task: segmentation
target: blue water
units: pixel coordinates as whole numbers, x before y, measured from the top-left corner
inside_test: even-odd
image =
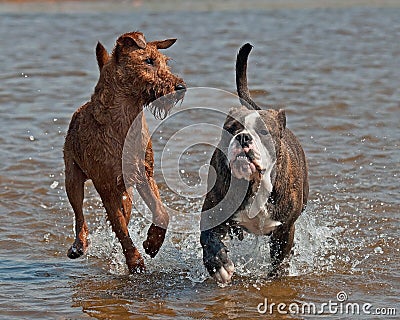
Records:
[[[108,12],[98,6],[97,11],[79,10],[79,4],[73,4],[71,13],[45,11],[50,8],[37,6],[35,12],[0,10],[1,57],[0,62],[0,144],[0,187],[0,319],[171,319],[205,319],[266,318],[257,312],[257,305],[267,299],[276,303],[322,303],[337,299],[339,291],[347,292],[349,302],[370,303],[375,307],[395,307],[400,312],[399,178],[400,54],[400,9],[368,7],[306,9],[248,9],[210,10],[161,11],[157,8],[146,10],[127,6],[124,11]],[[261,104],[275,104],[285,106],[288,126],[300,139],[307,155],[310,169],[310,201],[307,209],[297,224],[295,252],[289,267],[289,275],[277,280],[270,280],[264,275],[269,266],[268,239],[248,236],[244,242],[234,240],[229,244],[238,270],[230,286],[221,289],[207,275],[202,265],[196,218],[202,202],[201,198],[182,197],[165,182],[160,166],[156,165],[156,173],[164,203],[180,212],[161,252],[154,260],[146,257],[147,274],[128,276],[120,247],[107,223],[101,202],[89,182],[86,189],[85,212],[89,224],[91,245],[86,256],[75,261],[69,260],[65,253],[73,241],[73,215],[64,191],[62,146],[70,118],[75,109],[89,99],[99,75],[93,50],[99,40],[111,51],[118,34],[141,29],[149,40],[177,37],[178,42],[164,53],[170,56],[172,70],[182,76],[191,88],[204,87],[234,92],[234,62],[237,49],[247,41],[254,45],[249,62],[249,83],[254,99]],[[199,183],[199,169],[211,154],[204,144],[189,148],[177,173],[188,183]],[[204,113],[181,120],[169,119],[162,132],[156,132],[153,141],[158,165],[166,140],[175,129],[196,121],[210,121]],[[130,229],[135,243],[141,244],[148,224],[143,211],[134,211]],[[189,101],[203,102],[206,97],[193,92],[193,99],[186,98],[180,109]],[[167,157],[164,170],[174,170],[177,164]],[[217,139],[212,133],[202,132],[196,134],[210,140]],[[344,319],[349,315],[330,313],[329,318]],[[174,144],[171,154],[182,152],[182,145]],[[148,117],[150,125],[154,127],[160,123]],[[274,318],[288,318],[275,310]],[[290,317],[297,319],[312,317],[298,314]]]

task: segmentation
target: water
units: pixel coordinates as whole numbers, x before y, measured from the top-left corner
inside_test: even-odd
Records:
[[[124,10],[106,10],[102,7],[73,5],[69,8],[36,6],[34,12],[20,11],[5,5],[1,11],[0,110],[1,175],[0,258],[0,319],[167,319],[312,318],[306,314],[284,314],[273,308],[273,314],[261,314],[256,310],[261,302],[295,304],[339,302],[337,294],[342,291],[349,297],[345,302],[372,305],[371,312],[376,313],[376,308],[395,308],[400,313],[399,169],[400,69],[400,11],[399,7],[321,8],[265,9],[193,10],[187,5],[179,11],[130,7],[126,1]],[[182,214],[172,217],[176,220],[159,255],[153,260],[146,258],[148,273],[138,275],[127,275],[121,250],[107,223],[100,200],[89,183],[86,189],[85,209],[90,231],[91,247],[84,258],[72,262],[65,253],[73,241],[73,215],[64,191],[62,149],[64,138],[72,112],[90,97],[98,76],[94,53],[95,44],[99,39],[110,51],[117,36],[130,30],[142,30],[149,40],[176,37],[179,41],[165,53],[172,56],[171,68],[183,77],[191,88],[208,87],[234,92],[234,63],[236,50],[248,40],[254,45],[249,67],[249,83],[254,99],[261,104],[284,105],[289,126],[300,139],[308,157],[310,172],[310,203],[297,224],[295,252],[289,267],[289,275],[273,281],[265,276],[269,264],[267,239],[248,236],[242,243],[234,239],[230,244],[238,270],[231,285],[221,288],[209,279],[202,265],[196,219],[201,206],[201,198],[176,195],[165,180],[159,166],[156,172],[164,202]],[[176,175],[193,186],[202,183],[198,173],[210,155],[210,146],[199,144],[185,151]],[[177,150],[163,150],[165,141],[176,128],[208,116],[192,114],[185,120],[170,119],[153,141],[158,164],[164,151],[171,155],[162,164],[167,173],[176,168],[174,152],[182,152],[177,144],[172,144]],[[135,244],[143,242],[148,222],[135,210],[130,227]],[[342,319],[350,316],[338,310],[334,316],[325,310],[325,317]],[[195,134],[211,141],[217,137],[207,131]],[[151,125],[155,127],[160,123],[149,119]],[[355,316],[365,320],[365,313]]]

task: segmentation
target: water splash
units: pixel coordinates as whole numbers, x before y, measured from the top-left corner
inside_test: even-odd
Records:
[[[144,257],[148,273],[153,275],[162,273],[175,275],[183,279],[188,279],[193,283],[201,283],[209,278],[202,261],[202,250],[199,240],[201,232],[187,233],[181,233],[167,232],[166,239],[158,255],[153,260],[143,252],[142,243],[145,239],[149,225],[148,220],[137,212],[133,212],[129,228],[132,239]],[[311,204],[307,210],[301,215],[296,223],[294,253],[290,259],[288,268],[289,276],[298,276],[311,273],[319,273],[333,269],[336,258],[334,253],[338,247],[338,240],[334,237],[338,229],[326,226],[317,218],[321,216],[318,206]],[[252,280],[259,279],[266,280],[271,264],[269,253],[269,237],[257,236],[245,233],[245,238],[242,242],[235,238],[225,241],[231,253],[231,258],[235,264],[235,274],[241,278]],[[88,255],[107,261],[107,270],[112,274],[119,275],[128,273],[121,247],[109,224],[100,223],[90,236],[91,245],[89,249]],[[146,211],[147,207],[138,209]],[[195,204],[186,204],[190,207]],[[200,202],[194,206],[200,206]]]

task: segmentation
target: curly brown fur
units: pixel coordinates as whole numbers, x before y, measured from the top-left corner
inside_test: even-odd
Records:
[[[137,164],[137,172],[133,172],[131,179],[153,214],[153,223],[150,227],[144,246],[146,252],[153,257],[157,254],[163,242],[169,219],[166,211],[161,202],[158,189],[153,177],[153,152],[145,118],[142,111],[144,107],[149,106],[158,98],[171,93],[168,103],[158,104],[151,109],[156,117],[164,117],[175,103],[182,98],[185,87],[183,80],[172,73],[167,65],[168,58],[160,53],[158,49],[165,49],[172,45],[176,39],[148,42],[140,31],[120,35],[111,56],[99,42],[96,48],[96,55],[100,72],[100,76],[90,101],[79,108],[72,117],[64,146],[65,176],[66,192],[75,214],[76,240],[68,252],[68,257],[76,258],[84,254],[88,246],[88,228],[83,215],[84,181],[91,179],[101,198],[113,230],[121,243],[130,273],[145,270],[143,259],[129,236],[128,227],[132,205],[130,186],[124,186],[122,166],[122,153],[127,134],[134,122],[135,138],[133,142],[135,152],[131,155],[133,163]]]

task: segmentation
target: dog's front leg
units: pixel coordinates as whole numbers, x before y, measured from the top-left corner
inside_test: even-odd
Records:
[[[136,185],[136,187],[140,195],[152,213],[153,218],[153,222],[150,227],[147,234],[147,239],[142,243],[146,253],[153,257],[157,254],[162,245],[164,241],[166,232],[169,222],[169,217],[164,206],[163,206],[158,193],[158,188],[155,193],[154,188],[157,188],[156,184],[153,178],[151,177]]]
[[[229,251],[221,240],[226,236],[228,229],[228,225],[224,224],[211,229],[209,229],[201,232],[200,241],[203,248],[203,260],[204,264],[210,275],[220,283],[226,283],[230,282],[232,276],[234,271],[234,266],[233,262],[229,259],[228,252]]]

